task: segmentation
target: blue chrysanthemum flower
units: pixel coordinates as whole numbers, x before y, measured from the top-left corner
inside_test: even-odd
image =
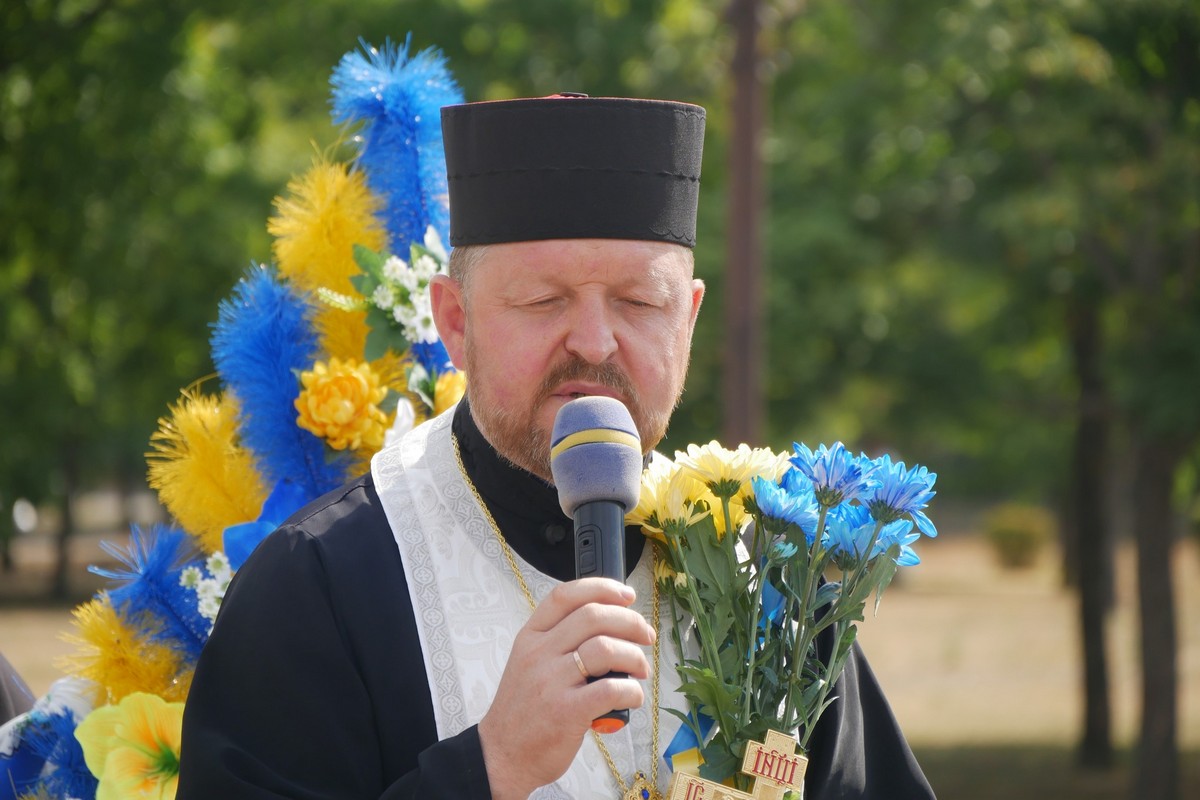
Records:
[[[865,505],[844,503],[829,510],[828,515],[829,520],[840,519],[852,529],[869,524],[873,525],[876,521]]]
[[[906,469],[904,462],[893,463],[889,455],[885,454],[875,461],[877,468],[874,474],[879,481],[878,486],[863,497],[863,501],[876,519],[888,523],[909,515],[920,531],[930,537],[937,537],[936,527],[923,511],[929,501],[936,493],[932,489],[937,476],[922,466],[915,466],[911,469]]]
[[[809,544],[813,542],[818,515],[818,508],[809,485],[805,491],[806,483],[791,481],[792,491],[787,486],[774,483],[760,477],[755,477],[752,482],[755,503],[765,517],[793,524],[803,531]]]
[[[921,532],[913,531],[913,523],[906,519],[900,519],[885,525],[881,531],[871,554],[872,558],[885,553],[894,545],[899,546],[899,552],[895,559],[898,566],[913,566],[920,563],[920,559],[910,545],[920,538]]]
[[[839,441],[828,449],[823,443],[815,453],[802,443],[794,443],[795,456],[789,461],[812,481],[817,502],[827,508],[855,500],[876,487],[877,481],[873,478],[874,462],[852,456]]]
[[[844,570],[861,561],[869,552],[876,523],[867,513],[859,513],[859,509],[866,511],[860,506],[841,506],[834,510],[844,513],[830,513],[827,518],[826,530],[823,536],[823,544],[830,552],[836,564]]]
[[[797,553],[799,548],[794,544],[783,541],[778,541],[772,545],[770,553],[770,559],[777,561],[785,561],[793,556]]]

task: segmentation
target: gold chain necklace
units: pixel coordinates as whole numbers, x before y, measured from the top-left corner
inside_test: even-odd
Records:
[[[625,782],[614,760],[602,739],[594,730],[590,732],[619,788],[623,800],[663,800],[658,788],[658,770],[659,722],[658,717],[660,681],[660,602],[657,580],[652,577],[652,610],[655,639],[653,646],[653,656],[651,690],[651,775],[648,780],[643,772],[637,771],[630,785]],[[527,601],[531,610],[536,609],[536,602],[511,549],[486,505],[466,471],[462,460],[457,437],[451,435],[452,447],[459,471],[487,520],[522,593]],[[652,558],[657,562],[657,551],[652,548]]]

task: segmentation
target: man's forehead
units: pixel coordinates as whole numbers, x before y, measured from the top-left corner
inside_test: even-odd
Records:
[[[555,239],[499,243],[482,247],[479,259],[481,265],[490,264],[509,272],[539,273],[583,269],[610,268],[617,271],[630,269],[634,272],[673,270],[678,265],[691,269],[693,251],[680,245],[661,242],[615,239]]]

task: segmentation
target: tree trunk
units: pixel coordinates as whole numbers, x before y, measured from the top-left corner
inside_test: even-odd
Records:
[[[57,541],[57,554],[52,583],[51,592],[53,598],[62,600],[68,598],[70,590],[69,580],[70,574],[70,543],[75,531],[75,521],[73,515],[72,502],[78,487],[78,459],[74,448],[69,443],[62,448],[63,482],[61,498],[61,524]]]
[[[1083,659],[1084,719],[1079,752],[1080,764],[1089,767],[1110,767],[1113,762],[1108,664],[1104,624],[1112,593],[1112,566],[1109,523],[1105,500],[1109,495],[1107,481],[1109,420],[1107,412],[1106,391],[1100,367],[1100,337],[1096,306],[1082,298],[1069,313],[1068,321],[1075,371],[1080,386],[1073,454],[1069,518],[1075,559],[1073,571],[1079,591],[1080,629]]]
[[[1149,436],[1139,432],[1134,437],[1134,461],[1133,498],[1138,560],[1137,574],[1141,639],[1142,698],[1141,731],[1130,797],[1136,800],[1179,800],[1178,731],[1177,709],[1176,620],[1172,587],[1171,556],[1173,540],[1171,502],[1172,482],[1177,465],[1185,450],[1184,443],[1163,437]]]
[[[12,541],[15,537],[15,523],[11,507],[6,507],[0,502],[0,573],[12,573],[14,566],[11,545]]]
[[[723,437],[730,447],[740,442],[759,443],[763,437],[763,376],[762,249],[760,233],[763,202],[763,168],[759,154],[764,112],[764,88],[760,72],[759,37],[761,0],[732,0],[728,14],[737,41],[731,67],[733,83],[732,113],[733,125],[729,155],[730,176],[726,281],[724,294],[726,343],[723,388]]]

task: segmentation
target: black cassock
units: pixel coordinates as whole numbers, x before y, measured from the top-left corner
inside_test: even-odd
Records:
[[[369,474],[305,507],[264,541],[238,571],[223,602],[213,633],[199,660],[185,710],[178,800],[223,800],[235,798],[284,798],[334,800],[490,798],[476,726],[448,740],[438,741],[425,668],[401,558]],[[930,790],[858,645],[836,689],[838,698],[821,719],[810,743],[805,800],[933,798]],[[464,400],[452,421],[467,472],[513,548],[534,567],[563,581],[575,577],[570,521],[560,510],[554,487],[503,462],[477,430]],[[629,569],[640,559],[644,538],[633,528],[626,530]]]

